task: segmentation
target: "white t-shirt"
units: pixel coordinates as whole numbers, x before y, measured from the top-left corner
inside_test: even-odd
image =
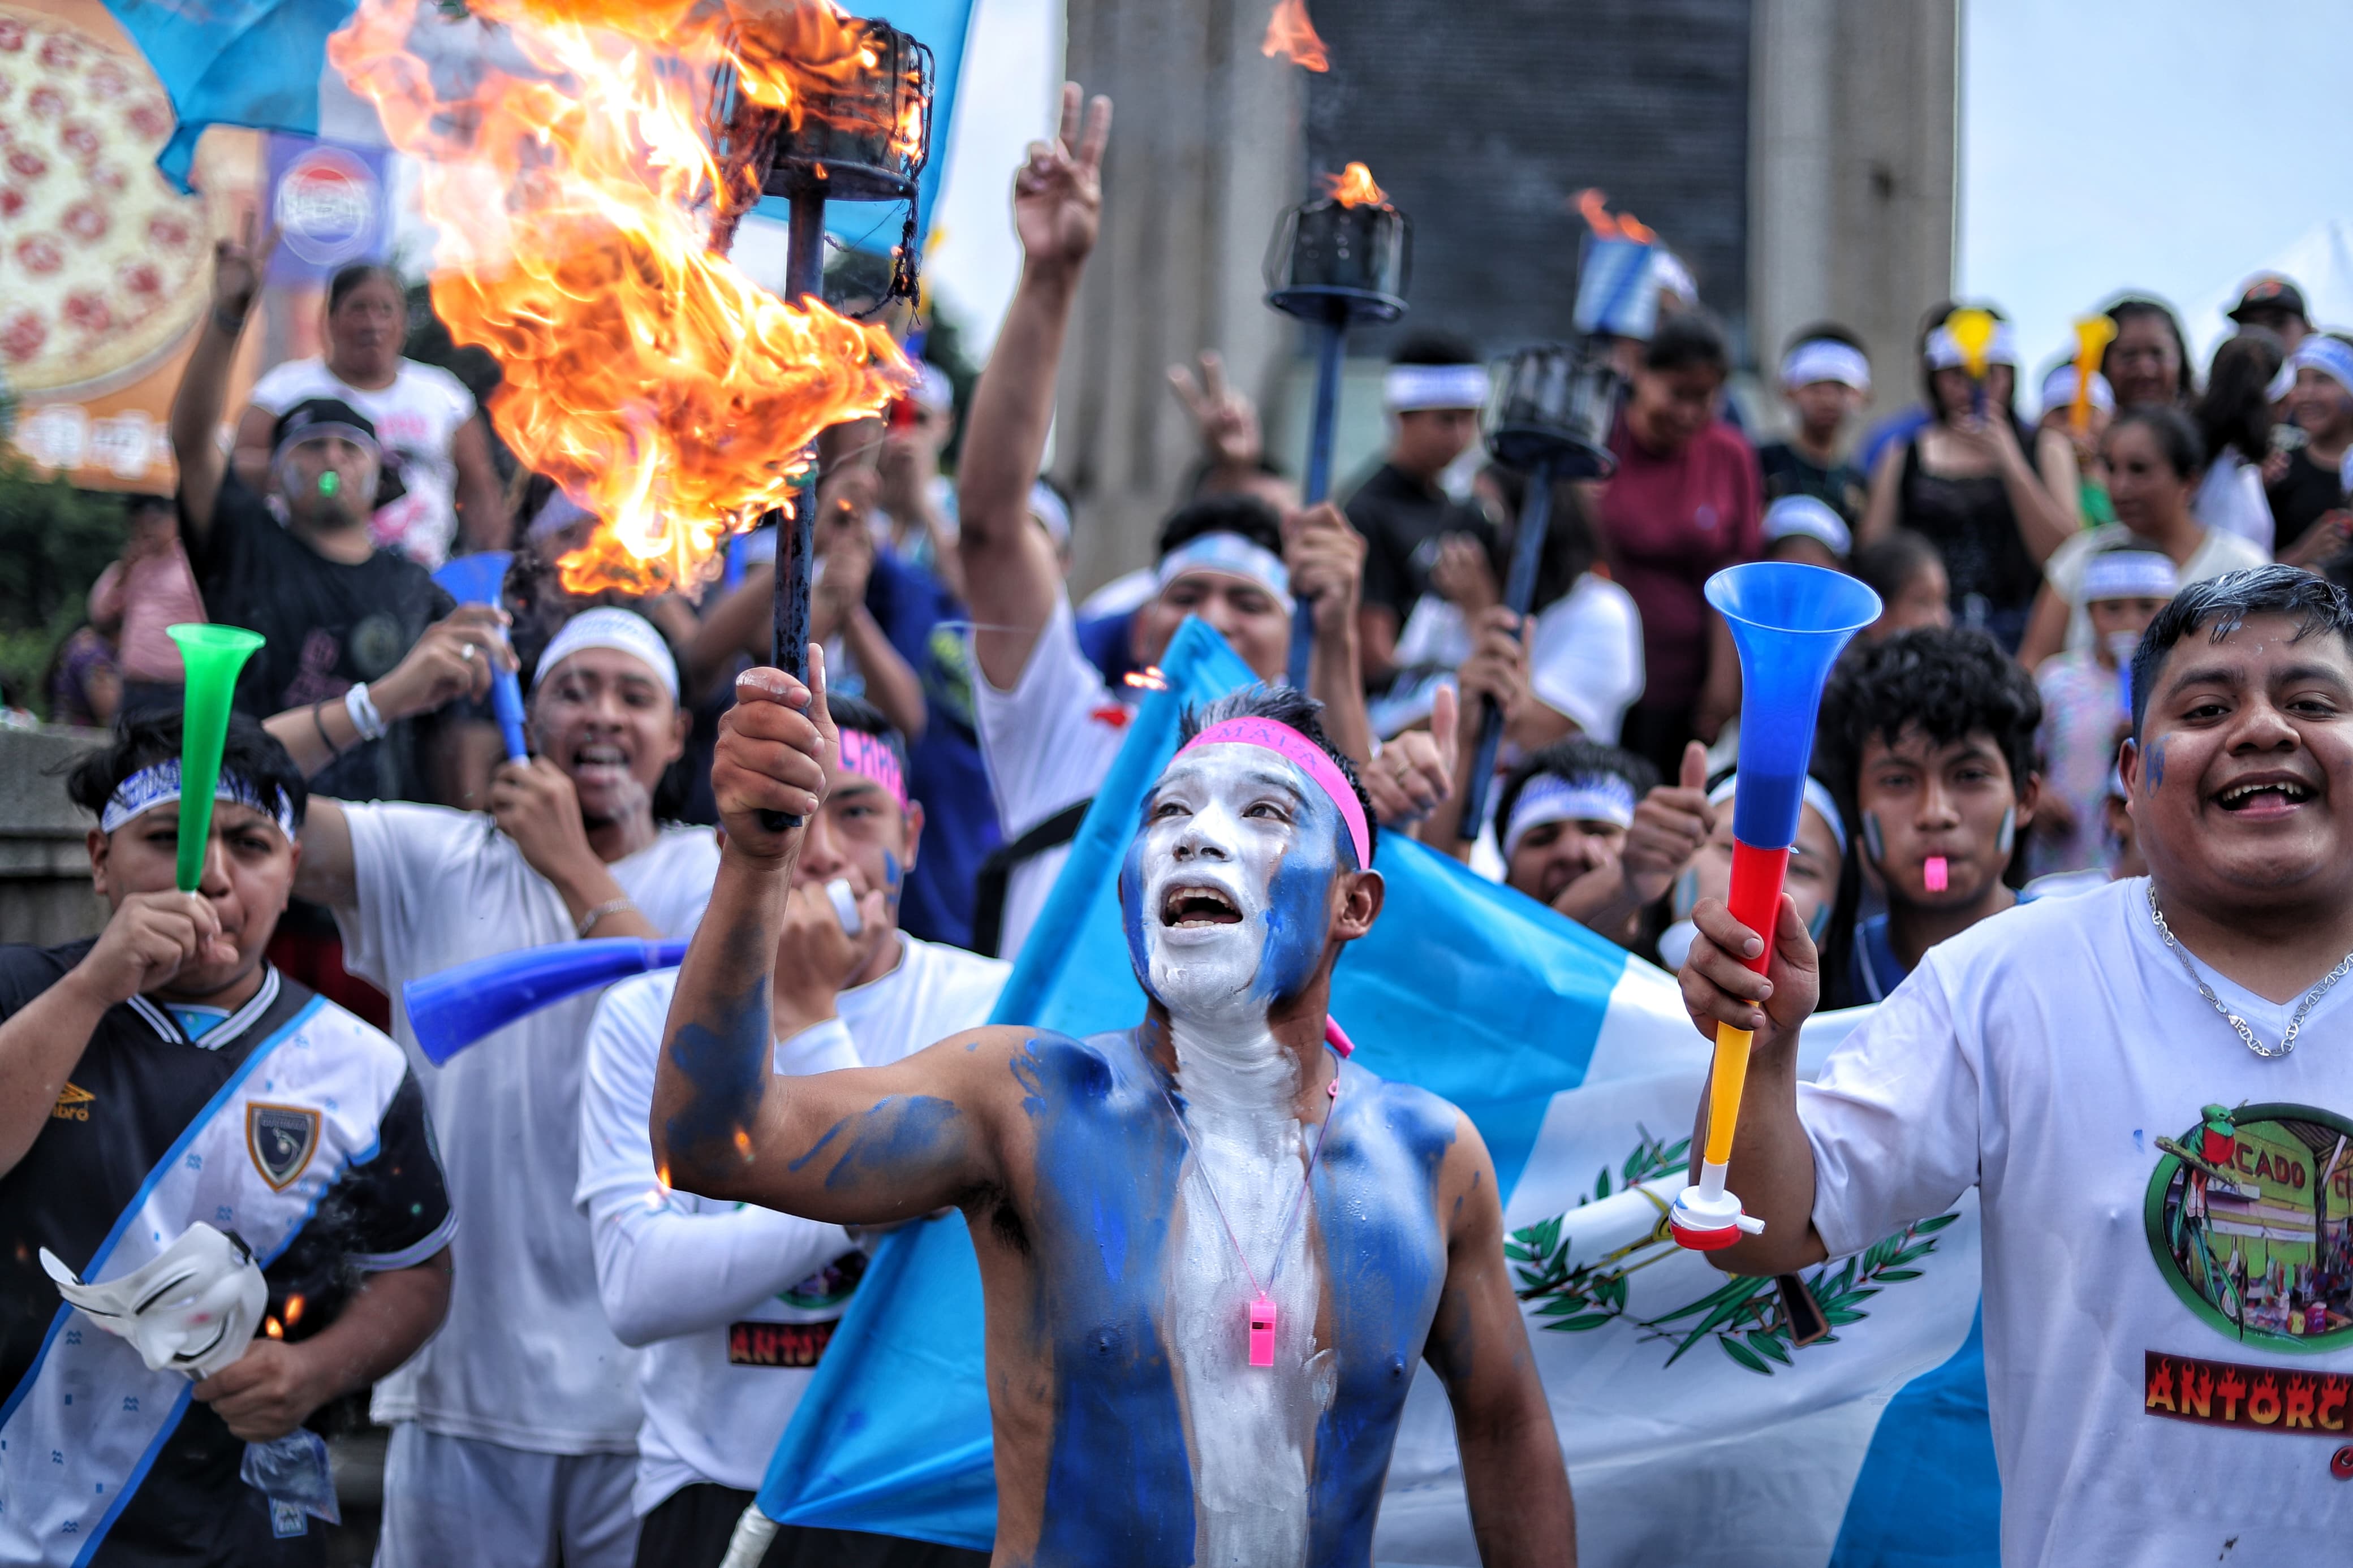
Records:
[[[2246,460],[2234,447],[2227,447],[2212,459],[2190,508],[2195,518],[2208,529],[2238,535],[2256,546],[2267,561],[2272,556],[2276,529],[2259,467]]]
[[[1009,844],[1039,823],[1096,792],[1125,737],[1131,712],[1081,649],[1067,595],[1058,592],[1053,611],[1013,689],[999,689],[988,680],[975,656],[975,710],[982,752],[989,774],[1004,841]],[[1015,959],[1068,856],[1067,843],[1029,858],[1013,870],[1008,884],[999,953]]]
[[[2136,543],[2153,549],[2120,523],[2098,526],[2073,535],[2055,550],[2045,563],[2045,575],[2054,593],[2071,605],[2066,649],[2090,648],[2094,644],[2091,624],[2080,596],[2084,563],[2092,554],[2116,545]],[[2177,574],[2182,586],[2231,572],[2270,563],[2270,552],[2244,538],[2208,525],[2198,549]]]
[[[486,816],[407,804],[347,805],[358,900],[335,910],[349,969],[393,995],[395,1029],[427,1099],[459,1226],[448,1318],[436,1338],[375,1389],[372,1413],[378,1422],[415,1419],[433,1432],[550,1454],[631,1453],[638,1423],[635,1354],[615,1339],[599,1302],[588,1228],[575,1209],[584,1042],[598,996],[593,991],[545,1007],[480,1040],[437,1068],[418,1052],[400,994],[401,984],[487,954],[575,941],[574,921],[559,895]],[[674,937],[691,932],[709,899],[719,855],[712,829],[669,827],[651,845],[607,868],[654,927]]]
[[[1531,686],[1540,700],[1574,721],[1590,738],[1614,745],[1619,740],[1624,711],[1640,697],[1645,683],[1640,611],[1630,595],[1613,581],[1587,572],[1567,594],[1535,615],[1529,647]],[[1398,639],[1394,660],[1401,668],[1431,668],[1456,670],[1472,652],[1472,637],[1459,607],[1433,593],[1419,597]],[[1385,708],[1378,727],[1390,735],[1427,716],[1438,683],[1429,683],[1414,693],[1411,710]]]
[[[2313,1008],[2292,1056],[2258,1059],[2198,993],[2153,927],[2142,878],[2072,897],[2021,905],[1937,946],[1797,1095],[1819,1173],[1813,1220],[1834,1258],[1857,1251],[1905,1222],[1944,1212],[1972,1184],[1982,1194],[1984,1350],[1994,1445],[2003,1483],[2002,1561],[2014,1568],[2172,1568],[2216,1562],[2342,1562],[2353,1530],[2353,1489],[2329,1474],[2352,1410],[2353,1313],[2347,1214],[2353,1211],[2353,984],[2332,991]],[[2269,1004],[2200,964],[2200,974],[2269,1047],[2278,1044],[2295,1005]],[[2290,1292],[2304,1305],[2316,1288],[2330,1312],[2322,1334],[2288,1331]],[[2208,1107],[2227,1117],[2219,1142],[2206,1126]],[[2211,1163],[2195,1175],[2166,1145]]]
[[[432,571],[445,563],[457,531],[456,496],[457,474],[451,446],[457,432],[476,413],[476,400],[461,382],[441,368],[402,359],[391,386],[375,391],[353,387],[337,378],[320,358],[284,362],[259,378],[249,401],[276,416],[306,398],[338,398],[367,416],[375,426],[379,444],[396,457],[406,494],[376,511],[370,529],[377,545],[396,550]]]
[[[643,1346],[638,1378],[644,1414],[632,1507],[641,1517],[685,1485],[710,1482],[746,1491],[761,1486],[770,1457],[814,1374],[814,1366],[758,1363],[798,1360],[805,1347],[764,1354],[741,1325],[832,1323],[844,1310],[857,1274],[828,1268],[857,1247],[839,1226],[664,1189],[656,1177],[648,1130],[659,1045],[678,973],[669,970],[617,984],[604,996],[591,1027],[581,1110],[578,1206],[590,1218],[603,1304],[619,1335]],[[891,1062],[988,1019],[1010,965],[902,935],[902,962],[885,977],[839,994],[837,1018],[776,1045],[775,1071],[794,1076]]]

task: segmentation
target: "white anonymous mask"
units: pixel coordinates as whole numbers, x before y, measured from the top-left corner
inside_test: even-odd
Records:
[[[53,1253],[42,1247],[39,1260],[64,1297],[100,1327],[130,1342],[151,1371],[174,1370],[200,1382],[235,1363],[246,1352],[267,1308],[268,1290],[262,1271],[243,1241],[199,1221],[144,1266],[100,1284],[85,1284]]]
[[[1176,1016],[1203,1018],[1239,1012],[1261,1017],[1276,998],[1295,993],[1312,975],[1326,942],[1330,881],[1338,871],[1338,812],[1321,789],[1293,764],[1261,747],[1226,742],[1187,752],[1172,763],[1156,785],[1122,872],[1124,906],[1132,960],[1146,989]]]

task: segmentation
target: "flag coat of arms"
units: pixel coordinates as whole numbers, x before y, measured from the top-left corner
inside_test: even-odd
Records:
[[[1816,1568],[1991,1568],[1999,1495],[1977,1348],[1978,1227],[1972,1202],[1805,1277],[1831,1334],[1801,1347],[1789,1337],[1775,1281],[1728,1278],[1665,1237],[1664,1211],[1677,1187],[1709,1047],[1683,1015],[1672,978],[1554,912],[1398,836],[1384,836],[1376,859],[1388,885],[1380,921],[1339,963],[1332,1004],[1367,1068],[1443,1094],[1471,1116],[1494,1155],[1524,1310],[1577,1496],[1581,1562]],[[978,1271],[962,1218],[903,1230],[882,1246],[774,1458],[758,1505],[770,1518],[988,1548],[996,1527]],[[1082,1035],[1134,1025],[1145,1009],[1118,921],[1115,880],[1144,795],[1175,750],[1181,710],[1251,683],[1251,673],[1205,624],[1188,621],[1162,661],[1168,686],[1144,701],[1000,1001],[997,1019]],[[1444,1391],[1426,1372],[1414,1384],[1391,1465],[1374,1556],[1383,1565],[1477,1563]],[[1801,1068],[1810,1074],[1857,1016],[1833,1014],[1807,1029]]]

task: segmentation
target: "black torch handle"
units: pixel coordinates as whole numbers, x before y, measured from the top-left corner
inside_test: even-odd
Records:
[[[1517,635],[1525,642],[1526,635],[1525,618],[1533,600],[1552,506],[1553,466],[1549,461],[1536,465],[1528,475],[1525,500],[1522,505],[1504,594],[1504,604],[1521,619]],[[1483,699],[1484,714],[1457,833],[1464,843],[1474,839],[1484,823],[1489,791],[1501,739],[1504,714],[1492,699]]]
[[[808,676],[807,655],[809,630],[816,484],[813,480],[793,508],[789,523],[779,521],[774,591],[772,658],[775,667],[806,682]],[[822,298],[825,198],[818,195],[795,195],[790,201],[786,296],[791,304]],[[803,819],[793,813],[761,811],[761,825],[772,833],[801,826]]]
[[[1336,311],[1321,323],[1313,421],[1303,500],[1312,507],[1328,499],[1336,427],[1337,405],[1347,330],[1346,316]],[[1287,667],[1287,684],[1303,692],[1308,690],[1314,637],[1312,599],[1295,597]]]

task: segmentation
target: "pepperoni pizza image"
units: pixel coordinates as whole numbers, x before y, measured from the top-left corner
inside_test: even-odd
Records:
[[[59,20],[0,5],[0,374],[18,392],[95,391],[143,372],[178,343],[206,306],[212,232],[204,198],[180,195],[162,178],[153,161],[176,125],[172,105],[144,60]]]

